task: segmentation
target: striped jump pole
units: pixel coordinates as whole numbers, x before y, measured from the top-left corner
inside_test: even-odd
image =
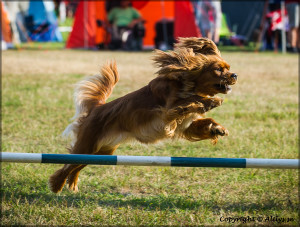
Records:
[[[82,164],[105,165],[116,165],[139,166],[161,166],[184,167],[210,167],[233,168],[259,168],[282,169],[299,169],[299,159],[265,159],[243,158],[209,158],[187,157],[174,157],[152,156],[124,156],[102,155],[92,155],[70,154],[51,154],[29,153],[17,153],[3,152],[1,155],[1,162],[10,162],[33,163],[42,163],[65,164]]]

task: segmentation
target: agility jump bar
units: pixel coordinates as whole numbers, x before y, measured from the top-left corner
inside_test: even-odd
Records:
[[[52,154],[30,153],[21,153],[1,152],[1,162],[37,163],[67,164],[81,164],[104,165],[116,165],[139,166],[161,166],[184,167],[210,167],[233,168],[256,168],[291,169],[299,169],[299,159],[265,159],[243,158],[210,158],[188,157],[174,157],[152,156],[124,156],[102,155],[93,155],[71,154]]]

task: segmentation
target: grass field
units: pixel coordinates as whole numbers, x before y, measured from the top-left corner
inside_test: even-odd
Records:
[[[237,220],[234,224],[291,225],[299,225],[298,171],[294,170],[202,168],[138,167],[110,166],[89,166],[80,173],[79,193],[74,194],[65,189],[58,195],[51,193],[47,185],[49,176],[62,165],[48,164],[27,164],[1,163],[2,180],[1,191],[3,225],[195,225],[229,225],[229,218],[245,218]],[[155,75],[150,52],[135,53],[63,50],[14,50],[2,52],[2,151],[37,153],[66,153],[67,141],[59,137],[74,113],[72,99],[73,85],[85,76],[97,73],[101,65],[109,59],[116,59],[121,78],[110,99],[111,100],[146,85]],[[166,141],[156,145],[124,144],[116,151],[115,155],[143,155],[207,157],[254,158],[298,158],[298,57],[294,55],[230,52],[224,52],[223,56],[231,65],[231,69],[239,75],[239,82],[233,88],[233,92],[225,97],[224,105],[206,114],[226,127],[230,133],[229,137],[220,139],[215,146],[209,140],[194,143],[183,141]]]

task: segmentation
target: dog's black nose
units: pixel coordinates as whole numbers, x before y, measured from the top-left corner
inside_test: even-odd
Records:
[[[236,80],[238,76],[237,74],[233,73],[231,76],[231,78],[234,78]]]

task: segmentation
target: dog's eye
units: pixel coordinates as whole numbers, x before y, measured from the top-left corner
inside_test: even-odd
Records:
[[[216,71],[223,72],[223,68],[221,67],[219,68],[217,68]]]

